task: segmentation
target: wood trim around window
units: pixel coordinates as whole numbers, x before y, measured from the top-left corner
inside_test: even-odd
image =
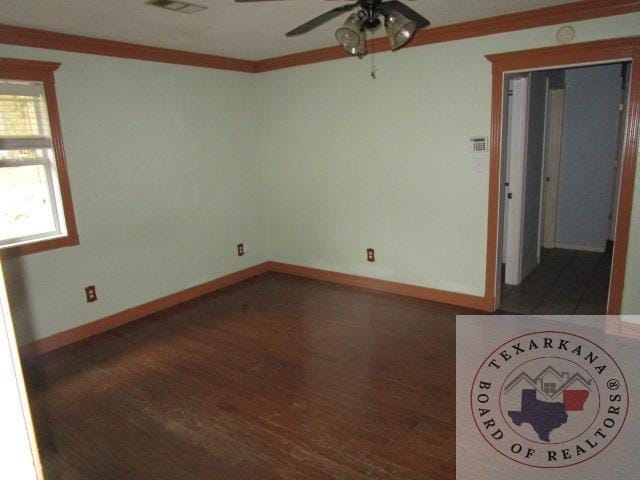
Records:
[[[0,256],[4,257],[11,256],[17,256],[65,247],[78,245],[79,241],[66,162],[61,128],[55,90],[54,71],[61,65],[58,63],[4,58],[0,58],[0,79],[38,81],[43,82],[49,119],[63,209],[67,233],[65,237],[37,241],[27,244],[0,250]]]
[[[580,43],[570,45],[535,49],[486,56],[492,63],[492,101],[488,215],[485,301],[495,309],[498,303],[496,293],[500,206],[501,149],[503,130],[503,86],[505,73],[540,69],[561,68],[591,64],[631,61],[632,68],[629,86],[628,111],[625,125],[624,150],[617,215],[607,311],[609,315],[617,315],[621,313],[629,237],[640,129],[640,36]]]

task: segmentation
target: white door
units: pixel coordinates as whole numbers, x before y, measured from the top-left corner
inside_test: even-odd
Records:
[[[529,77],[523,77],[509,80],[509,89],[511,93],[509,97],[507,139],[505,166],[505,218],[503,226],[505,261],[505,284],[516,285],[522,281],[522,263],[523,223],[525,166],[527,146],[527,138],[529,98]]]
[[[38,480],[43,479],[24,382],[5,287],[1,263],[0,266],[0,420],[0,478],[16,480]]]
[[[564,89],[549,89],[548,116],[548,120],[545,149],[545,171],[543,221],[543,236],[542,243],[545,248],[555,248],[557,204],[559,180],[561,151],[564,104]]]

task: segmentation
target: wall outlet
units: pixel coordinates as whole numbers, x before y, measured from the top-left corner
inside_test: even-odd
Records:
[[[367,248],[366,253],[367,251],[367,261],[370,262],[375,262],[375,252],[373,248]]]
[[[245,252],[244,253],[244,248],[243,243],[239,243],[237,246],[237,252],[238,256],[243,256]]]
[[[96,287],[93,285],[92,285],[85,287],[85,289],[86,299],[87,303],[95,302],[97,300]]]

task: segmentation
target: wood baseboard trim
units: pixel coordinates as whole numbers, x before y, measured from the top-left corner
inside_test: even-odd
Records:
[[[414,285],[331,271],[277,262],[267,262],[269,271],[283,273],[306,278],[339,284],[358,287],[425,300],[484,311],[492,311],[492,306],[484,297]]]
[[[20,353],[23,358],[28,358],[46,353],[120,326],[204,295],[228,286],[233,285],[268,271],[268,261],[210,281],[143,304],[68,330],[63,331],[20,347]]]
[[[483,297],[372,278],[277,262],[268,261],[152,301],[143,304],[68,330],[63,331],[20,347],[21,357],[26,359],[52,351],[177,305],[270,271],[338,284],[359,287],[377,291],[453,305],[483,311],[492,311],[492,304]]]

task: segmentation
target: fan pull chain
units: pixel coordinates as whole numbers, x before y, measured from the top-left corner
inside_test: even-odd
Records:
[[[372,51],[370,55],[371,59],[371,72],[370,74],[372,79],[375,80],[376,78],[376,71],[377,71],[375,63],[375,53]],[[373,44],[373,32],[369,30],[370,39],[370,43]]]

